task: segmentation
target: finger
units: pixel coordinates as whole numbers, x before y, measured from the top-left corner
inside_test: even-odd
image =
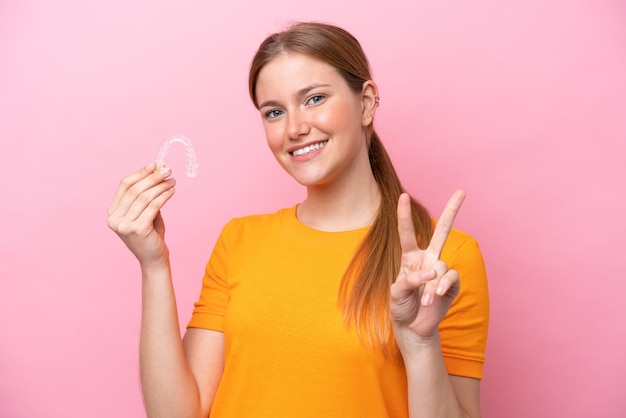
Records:
[[[150,163],[140,169],[140,170],[125,177],[121,180],[111,203],[108,209],[109,216],[118,207],[119,203],[124,195],[128,190],[131,187],[136,183],[154,172],[156,167],[154,163]]]
[[[448,267],[446,263],[438,259],[433,265],[431,269],[423,270],[425,276],[426,276],[426,272],[430,272],[432,279],[425,283],[425,284],[421,299],[421,304],[424,306],[430,306],[438,293],[441,279],[448,271]]]
[[[429,245],[428,250],[435,253],[438,259],[440,256],[448,236],[452,228],[456,216],[464,200],[466,195],[463,190],[457,190],[448,201],[437,224]]]
[[[410,196],[406,193],[402,193],[399,198],[397,210],[398,222],[398,228],[402,253],[406,253],[419,248],[417,243],[416,236],[411,214],[411,205]]]
[[[147,212],[151,222],[153,221],[159,211],[174,191],[175,181],[172,177],[163,181],[138,195],[128,209],[124,217],[129,221],[134,221]],[[164,193],[168,197],[164,199]]]
[[[147,175],[131,184],[121,196],[116,206],[112,208],[112,212],[115,212],[119,216],[124,216],[139,197],[140,199],[143,193],[160,184],[171,174],[171,169],[168,167],[162,167],[157,170],[155,170]],[[135,178],[132,174],[129,178]],[[133,181],[124,179],[123,181]]]
[[[457,270],[450,270],[444,275],[443,275],[439,281],[436,292],[436,296],[447,296],[453,298],[457,296],[460,290],[460,279]]]
[[[430,269],[417,271],[410,271],[404,268],[402,268],[399,276],[395,282],[391,286],[391,300],[399,300],[407,297],[422,286],[436,277],[434,270]]]
[[[160,194],[156,196],[147,203],[145,207],[136,217],[132,219],[128,216],[122,218],[116,228],[112,228],[120,235],[127,235],[136,234],[140,236],[144,236],[151,232],[155,228],[155,224],[160,215],[160,211],[165,204],[173,195],[175,191],[174,187],[171,187]]]
[[[146,208],[142,212],[135,222],[141,225],[146,225],[147,228],[151,228],[156,230],[160,233],[164,233],[164,223],[161,216],[161,210],[163,207],[175,193],[175,188],[171,187],[163,192],[150,202]]]
[[[125,195],[117,207],[112,210],[107,219],[108,226],[115,231],[120,232],[120,225],[129,223],[134,221],[140,216],[142,211],[149,205],[151,201],[161,194],[174,187],[175,183],[175,179],[167,179],[147,190],[138,196],[130,198]],[[125,207],[129,204],[122,202],[126,201],[131,202],[129,207]],[[127,195],[132,193],[128,192]]]

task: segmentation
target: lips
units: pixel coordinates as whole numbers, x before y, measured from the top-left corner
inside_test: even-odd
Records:
[[[325,146],[328,142],[328,140],[324,140],[324,141],[319,142],[304,146],[305,147],[299,148],[289,152],[290,155],[295,156],[302,156],[314,151],[316,151]]]

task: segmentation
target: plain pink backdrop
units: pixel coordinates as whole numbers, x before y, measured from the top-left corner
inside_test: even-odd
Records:
[[[105,211],[120,178],[153,158],[161,141],[178,132],[194,140],[201,165],[197,179],[185,178],[183,151],[173,146],[169,159],[179,182],[176,196],[165,209],[182,328],[189,319],[205,264],[221,227],[230,217],[273,210],[302,200],[303,190],[281,171],[265,145],[259,117],[246,95],[247,66],[261,39],[293,20],[321,20],[342,25],[362,40],[382,94],[377,126],[408,189],[437,215],[454,188],[465,188],[469,196],[456,224],[480,240],[489,271],[492,314],[482,393],[485,417],[577,417],[616,418],[626,416],[626,343],[624,181],[626,177],[626,6],[623,1],[525,0],[339,2],[324,0],[302,4],[292,1],[41,1],[5,0],[0,3],[0,417],[143,417],[138,378],[138,330],[140,318],[140,283],[136,261],[105,224]]]

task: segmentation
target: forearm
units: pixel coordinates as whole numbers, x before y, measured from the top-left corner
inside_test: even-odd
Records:
[[[180,333],[175,297],[169,265],[156,269],[142,268],[142,316],[140,346],[140,373],[145,406],[148,417],[198,417],[201,411],[197,384],[186,359]]]
[[[408,382],[409,416],[413,418],[465,418],[469,417],[460,407],[444,362],[439,338],[438,336],[431,341],[422,343],[411,343],[404,345],[401,351],[405,364]]]

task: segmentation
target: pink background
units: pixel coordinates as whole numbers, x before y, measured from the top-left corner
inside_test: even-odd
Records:
[[[138,330],[140,318],[140,283],[136,261],[105,224],[105,211],[120,178],[153,159],[161,140],[181,132],[195,142],[201,166],[197,179],[184,178],[183,149],[173,145],[169,160],[179,179],[177,194],[165,209],[182,327],[188,321],[206,260],[222,225],[231,217],[290,206],[303,197],[303,190],[281,171],[266,147],[259,117],[247,98],[246,79],[250,58],[261,40],[291,20],[322,20],[345,26],[361,40],[369,56],[382,96],[376,124],[408,189],[437,214],[454,188],[466,188],[469,196],[456,224],[479,239],[489,268],[492,315],[483,389],[483,408],[486,417],[626,417],[625,224],[623,216],[626,151],[626,4],[621,0],[406,1],[348,2],[321,0],[301,5],[294,1],[43,1],[3,0],[0,6],[0,417],[143,417],[138,378]]]

